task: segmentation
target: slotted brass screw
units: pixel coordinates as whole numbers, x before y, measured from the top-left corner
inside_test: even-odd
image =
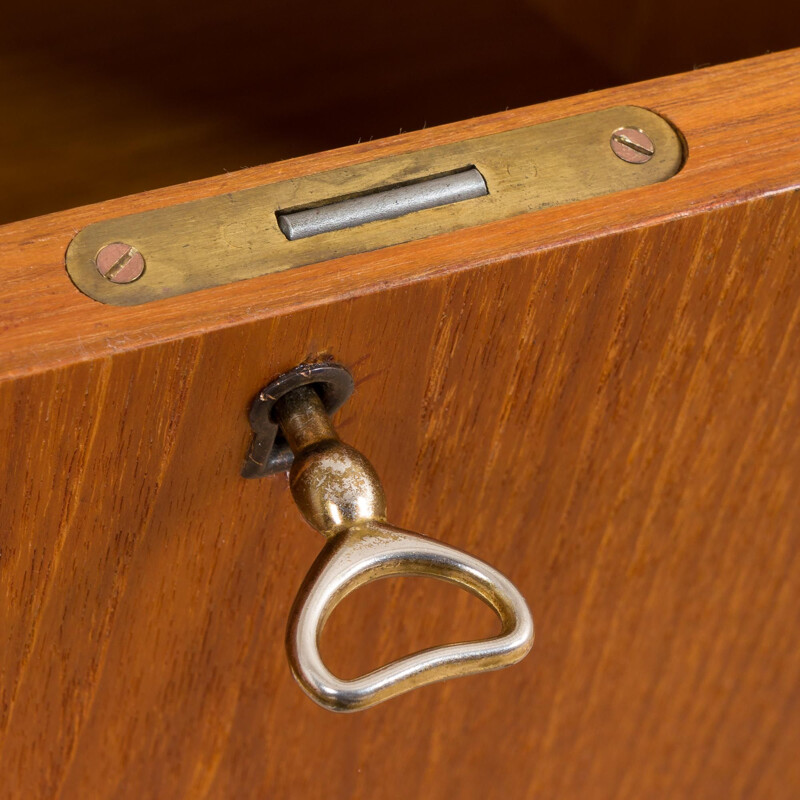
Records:
[[[613,152],[621,159],[629,163],[638,164],[645,163],[653,157],[655,150],[652,140],[641,130],[633,128],[622,127],[612,133],[610,142]]]
[[[141,253],[134,247],[126,243],[116,242],[104,246],[95,257],[95,262],[98,272],[108,280],[118,284],[126,284],[135,281],[143,274],[145,267],[145,260]]]

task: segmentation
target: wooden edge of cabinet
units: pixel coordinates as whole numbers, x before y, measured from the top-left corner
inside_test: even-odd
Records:
[[[630,228],[656,224],[800,186],[800,49],[552,102],[339,149],[0,226],[0,380],[108,356],[160,342],[266,318],[460,270],[473,269],[492,262]],[[77,291],[64,268],[64,252],[77,231],[96,221],[226,193],[370,160],[615,106],[640,105],[661,114],[679,130],[687,144],[687,160],[681,172],[666,182],[562,206],[383,249],[311,265],[135,307],[104,306]]]

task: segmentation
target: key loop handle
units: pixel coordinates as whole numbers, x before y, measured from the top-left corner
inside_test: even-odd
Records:
[[[315,365],[302,365],[272,382],[257,397],[251,414],[263,422],[265,396],[269,405],[270,421],[282,435],[293,457],[289,478],[293,498],[309,524],[329,538],[301,585],[289,616],[286,643],[290,667],[301,688],[317,703],[330,710],[348,712],[365,709],[415,688],[446,679],[499,669],[517,663],[530,651],[534,638],[534,624],[525,600],[510,580],[482,560],[436,540],[387,524],[385,496],[375,469],[361,453],[340,441],[330,421],[323,390],[319,391],[313,380]],[[501,634],[487,639],[433,647],[404,657],[351,681],[339,678],[327,669],[318,650],[321,632],[332,611],[343,598],[364,584],[387,577],[409,575],[432,577],[453,583],[475,594],[495,611],[501,622]],[[352,392],[352,379],[342,365],[327,363],[326,376],[339,369],[347,374]]]

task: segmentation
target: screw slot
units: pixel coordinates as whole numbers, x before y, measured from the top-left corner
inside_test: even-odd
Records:
[[[628,163],[639,164],[645,163],[653,157],[655,151],[655,147],[651,139],[642,131],[636,128],[622,127],[612,133],[610,141],[611,149],[620,159]]]
[[[143,274],[145,267],[145,260],[141,253],[134,247],[128,244],[120,242],[114,242],[103,247],[96,255],[95,262],[98,272],[110,282],[118,284],[126,284],[134,282]]]

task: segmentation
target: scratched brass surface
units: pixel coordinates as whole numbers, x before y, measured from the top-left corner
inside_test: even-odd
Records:
[[[394,156],[187,203],[95,223],[78,232],[67,250],[66,266],[72,280],[81,291],[100,302],[118,305],[133,305],[427,237],[572,202],[663,181],[674,175],[682,166],[683,152],[679,136],[664,119],[638,106],[614,108]],[[277,225],[276,211],[308,207],[473,165],[477,167],[487,182],[489,195],[294,241],[288,241]],[[116,285],[99,274],[93,261],[101,247],[112,242],[126,242],[143,254],[147,266],[138,281]],[[615,156],[610,146],[611,133],[622,126],[643,129],[656,146],[653,157],[644,164],[630,164]]]

